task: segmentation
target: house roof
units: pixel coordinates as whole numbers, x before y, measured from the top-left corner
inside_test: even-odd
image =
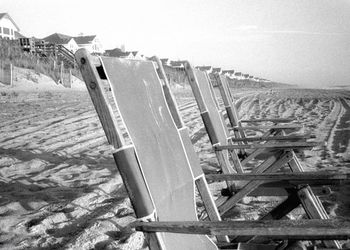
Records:
[[[196,67],[196,68],[202,71],[209,71],[213,68],[210,66],[200,66]]]
[[[120,49],[118,48],[114,48],[116,49],[107,50],[105,51],[107,55],[108,54],[109,56],[116,57],[124,57],[128,56],[131,52],[124,52]]]
[[[234,73],[234,70],[222,70],[222,73],[225,74],[227,73],[232,74]]]
[[[19,32],[20,30],[20,28],[18,26],[10,16],[8,13],[0,13],[0,20],[3,18],[7,17],[15,26],[18,30]]]
[[[73,38],[70,36],[58,33],[54,33],[54,34],[48,36],[42,39],[50,43],[59,44],[66,44]]]
[[[221,68],[213,68],[213,73],[219,73],[221,70]]]
[[[185,62],[182,61],[172,61],[170,62],[171,66],[176,67],[183,67],[183,63]]]
[[[15,39],[26,38],[25,36],[20,33],[16,31],[14,32],[15,36]]]
[[[88,44],[92,42],[96,37],[96,35],[92,35],[88,36],[83,36],[73,37],[77,44]]]

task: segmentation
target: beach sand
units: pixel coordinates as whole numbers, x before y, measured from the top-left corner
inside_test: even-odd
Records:
[[[18,69],[17,77],[12,87],[0,85],[0,207],[0,249],[139,249],[146,248],[142,233],[130,233],[124,228],[135,219],[133,211],[112,156],[112,149],[108,144],[101,126],[84,85],[80,80],[75,78],[72,89],[66,89],[46,77],[27,70]],[[301,161],[306,171],[319,170],[329,170],[350,171],[350,91],[341,89],[232,89],[242,118],[268,118],[278,117],[295,119],[295,123],[303,124],[304,128],[299,133],[310,133],[316,136],[315,141],[326,142],[325,146],[306,151]],[[205,172],[215,171],[218,166],[193,97],[188,88],[174,90],[184,122],[190,129],[192,141],[201,160],[202,167]],[[240,202],[232,215],[234,219],[256,219],[277,203],[278,199],[247,198]],[[331,216],[350,217],[350,191],[348,187],[340,187],[329,196],[321,197]],[[210,185],[215,195],[219,194],[218,185]],[[300,211],[295,211],[292,216],[301,216]],[[251,131],[249,135],[260,134]]]

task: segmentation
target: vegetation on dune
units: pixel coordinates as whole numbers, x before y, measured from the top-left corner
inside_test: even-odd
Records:
[[[23,51],[17,42],[19,41],[11,40],[0,39],[0,61],[7,63],[12,63],[14,66],[22,68],[30,69],[34,70],[38,75],[43,74],[48,76],[56,82],[58,82],[60,78],[59,62],[57,60],[54,56],[42,56]],[[77,71],[79,70],[72,69],[72,74],[77,76],[81,73]]]

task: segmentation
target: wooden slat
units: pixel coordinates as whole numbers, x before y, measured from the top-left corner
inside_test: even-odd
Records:
[[[237,174],[209,174],[205,176],[208,181],[224,181],[247,180],[254,180],[275,181],[279,181],[283,180],[292,181],[308,181],[315,180],[322,181],[333,180],[337,180],[341,181],[350,180],[350,173],[343,173],[324,171],[317,171],[313,172],[299,172],[277,173],[265,173],[257,174],[253,173]]]
[[[253,159],[260,154],[266,150],[262,148],[261,149],[257,149],[255,150],[251,153],[241,162],[242,166],[245,166],[249,161]],[[270,130],[266,132],[262,135],[263,139],[264,137],[277,136],[281,133],[280,132],[272,131],[274,130]],[[269,141],[265,144],[273,143],[273,141]],[[258,142],[256,142],[252,144],[258,144]]]
[[[286,190],[285,188],[291,188],[287,186],[285,187],[274,187],[267,184],[267,187],[264,183],[256,189],[249,193],[247,196],[251,196],[255,197],[262,196],[276,197],[283,196],[288,196],[289,194]],[[315,186],[317,187],[312,187],[312,190],[315,195],[330,195],[332,192],[330,188],[326,186]],[[243,188],[241,187],[237,187],[237,189],[232,191],[234,192],[238,192]]]
[[[294,119],[286,118],[264,118],[260,119],[256,119],[244,120],[240,120],[240,122],[245,123],[250,123],[261,122],[265,122],[282,123],[286,123],[294,121]]]
[[[315,136],[308,134],[304,134],[306,135],[301,135],[283,136],[279,136],[261,137],[251,137],[239,138],[233,137],[229,139],[233,142],[247,142],[262,141],[266,141],[277,140],[275,141],[282,140],[293,140],[306,139],[315,138]]]
[[[235,130],[262,130],[279,129],[277,130],[286,129],[296,129],[301,128],[304,126],[297,124],[288,124],[284,125],[280,125],[264,126],[248,126],[241,127],[239,126],[235,127],[231,127],[228,129]]]
[[[222,216],[226,213],[240,201],[243,197],[247,195],[255,189],[260,185],[264,183],[264,181],[251,181],[243,188],[237,193],[229,199],[223,204],[219,207],[219,211]],[[289,161],[291,160],[291,156],[290,152],[288,152],[281,155],[278,155],[272,156],[257,168],[256,170],[258,173],[267,172],[274,172],[280,168]]]
[[[129,225],[138,231],[151,232],[166,232],[171,233],[194,234],[217,235],[231,235],[254,236],[259,236],[276,239],[291,239],[310,240],[333,239],[350,239],[350,221],[346,220],[343,221],[337,220],[262,220],[260,221],[227,221],[215,222],[193,221],[161,222],[135,222]]]
[[[296,195],[296,191],[292,192],[290,192],[288,198],[282,202],[276,207],[267,214],[263,216],[260,220],[279,220],[284,218],[287,214],[300,205],[300,201],[297,194]],[[266,242],[266,238],[259,236],[260,237],[254,236],[255,237],[243,236],[239,236],[234,239],[234,241],[239,242],[245,242],[249,241],[251,244],[251,242],[258,243]]]
[[[321,143],[311,142],[285,142],[281,143],[257,144],[251,145],[253,144],[235,145],[218,145],[214,146],[214,149],[219,151],[223,150],[244,149],[257,149],[264,148],[264,149],[268,148],[273,149],[273,148],[278,149],[289,149],[306,148],[310,148],[321,145],[319,144]]]

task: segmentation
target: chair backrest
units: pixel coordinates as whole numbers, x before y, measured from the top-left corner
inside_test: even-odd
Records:
[[[235,105],[234,100],[230,91],[229,88],[226,76],[218,74],[216,77],[221,96],[226,110],[231,126],[235,126],[240,125],[237,109]]]
[[[150,193],[159,221],[197,221],[194,192],[194,178],[188,158],[184,148],[184,144],[177,129],[164,98],[162,87],[153,62],[104,57],[101,57],[101,61],[111,87],[115,102],[135,149],[137,158]],[[163,233],[162,238],[167,249],[216,249],[215,244],[206,236]]]
[[[202,71],[194,69],[198,82],[199,89],[205,104],[214,128],[218,141],[213,142],[213,144],[218,143],[223,145],[227,144],[227,138],[229,137],[229,133],[225,124],[223,116],[218,108],[214,94],[211,88],[211,84],[206,73]],[[205,110],[201,110],[201,112],[205,112]]]
[[[185,66],[185,70],[187,74],[191,88],[201,114],[202,119],[211,142],[213,146],[216,145],[228,145],[229,133],[225,121],[220,111],[215,98],[213,89],[206,73],[202,71],[195,69],[187,62]],[[223,172],[226,173],[242,172],[242,167],[235,152],[230,152],[234,163],[233,167],[230,162],[228,151],[215,151],[216,155]]]

